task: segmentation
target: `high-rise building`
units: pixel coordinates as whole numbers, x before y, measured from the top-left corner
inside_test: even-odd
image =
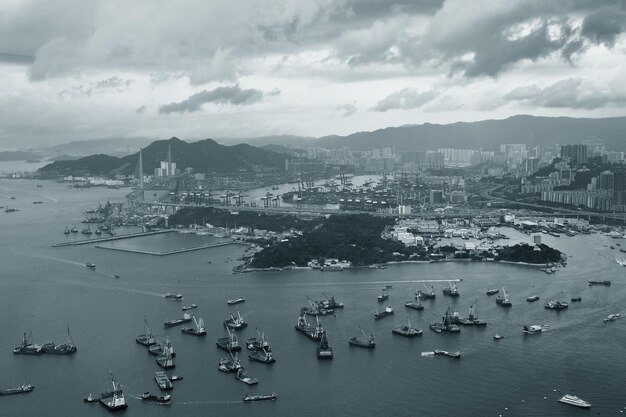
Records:
[[[565,145],[561,146],[561,157],[570,157],[572,164],[582,164],[587,162],[587,145],[578,144],[576,145]]]

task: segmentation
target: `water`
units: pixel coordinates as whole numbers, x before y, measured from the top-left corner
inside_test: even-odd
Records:
[[[573,416],[586,412],[557,402],[566,392],[578,395],[592,404],[594,412],[616,416],[625,405],[623,368],[626,319],[604,324],[601,319],[624,308],[626,269],[615,263],[616,250],[609,250],[610,238],[598,235],[556,238],[542,235],[543,241],[569,254],[568,267],[552,275],[513,265],[484,263],[400,264],[380,270],[359,270],[339,272],[291,271],[231,275],[244,246],[227,246],[161,257],[99,249],[91,245],[57,248],[50,246],[65,239],[63,228],[82,219],[84,211],[108,200],[121,201],[127,190],[73,189],[51,182],[0,180],[0,205],[9,205],[21,211],[0,215],[0,231],[2,238],[0,285],[0,389],[30,382],[36,386],[34,393],[0,398],[0,416],[59,415],[110,415],[100,404],[83,404],[82,398],[109,388],[109,369],[124,386],[129,406],[125,416],[195,416],[200,415],[317,416],[328,411],[341,416],[387,415],[400,416]],[[225,335],[221,322],[238,307],[250,325],[239,336],[241,342],[255,334],[255,325],[269,336],[277,362],[270,366],[249,361],[244,348],[241,362],[260,383],[252,388],[217,370],[222,353],[214,342]],[[170,335],[177,353],[175,373],[185,377],[172,390],[173,404],[168,407],[142,403],[136,397],[146,391],[159,392],[152,375],[159,369],[146,349],[133,341],[143,330],[144,317],[159,337]],[[335,355],[333,361],[317,361],[315,343],[294,330],[299,307],[307,302],[306,297],[321,298],[321,290],[345,303],[345,309],[322,319]],[[489,322],[486,328],[463,328],[459,335],[434,334],[426,324],[440,319],[450,301],[462,316],[477,298],[477,315]],[[78,347],[76,355],[30,357],[11,354],[25,332],[32,332],[34,342],[64,342],[67,323]],[[424,302],[425,311],[405,310],[402,303],[411,298],[422,280],[459,279],[460,298],[450,299],[441,294],[444,283],[434,283],[438,298]],[[208,335],[202,339],[180,333],[180,327],[163,329],[162,322],[182,316],[181,306],[193,303],[199,306],[195,313],[205,319]],[[195,246],[199,236],[167,234],[149,238],[150,249]],[[378,321],[373,320],[381,287],[389,284],[395,315]],[[378,346],[372,350],[349,347],[347,339],[360,334],[359,327],[374,334]],[[392,326],[406,323],[407,314],[415,326],[424,329],[424,335],[413,340],[391,334]],[[583,299],[561,312],[544,310],[543,303],[554,297],[568,299],[575,294]],[[514,304],[510,309],[499,308],[485,290],[505,286]],[[240,401],[246,393],[265,394],[275,391],[279,397],[275,402],[245,404]],[[421,355],[436,348],[463,352],[462,360]],[[548,324],[549,332],[525,337],[520,330],[523,324]],[[589,278],[613,280],[612,287],[587,287]],[[161,295],[167,292],[182,292],[184,302],[166,301]],[[230,308],[225,300],[244,295],[246,302]],[[524,299],[533,292],[541,296],[540,302],[528,303]],[[514,233],[514,241],[528,241],[531,237]],[[85,261],[97,264],[95,272],[84,267]],[[500,342],[491,340],[495,332],[505,336]],[[140,239],[119,244],[142,246]]]

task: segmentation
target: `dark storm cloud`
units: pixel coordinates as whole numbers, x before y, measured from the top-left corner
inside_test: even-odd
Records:
[[[438,92],[431,90],[432,91],[419,92],[411,88],[405,88],[395,92],[379,101],[375,106],[370,109],[370,111],[385,112],[389,110],[402,109],[406,110],[418,108],[438,97]]]
[[[626,26],[626,11],[623,4],[610,7],[605,7],[586,16],[583,21],[582,28],[582,35],[591,40],[597,43],[602,43],[610,47],[614,45],[616,37],[624,31]]]
[[[33,61],[33,57],[31,56],[15,54],[7,53],[0,53],[0,63],[20,64],[23,65],[31,64]]]
[[[181,113],[186,112],[193,112],[200,111],[203,105],[207,103],[213,103],[223,105],[229,104],[236,105],[249,105],[261,101],[264,95],[262,91],[255,89],[241,89],[238,84],[234,86],[220,87],[210,91],[204,90],[195,94],[180,102],[163,105],[159,106],[159,112],[164,114],[168,113],[177,112]]]

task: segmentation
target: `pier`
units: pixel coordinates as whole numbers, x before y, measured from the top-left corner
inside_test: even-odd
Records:
[[[149,236],[166,233],[176,232],[177,230],[166,229],[168,230],[160,230],[145,232],[136,233],[124,235],[104,237],[91,239],[80,240],[68,242],[63,242],[52,245],[53,247],[77,246],[81,245],[105,242],[131,238]]]
[[[224,242],[220,242],[204,245],[193,247],[177,249],[169,251],[162,252],[158,252],[138,249],[122,248],[110,247],[97,245],[94,247],[101,249],[105,249],[126,252],[142,254],[157,256],[163,256],[188,252],[211,248],[225,246],[235,244],[246,245],[246,243],[235,241],[226,241]]]

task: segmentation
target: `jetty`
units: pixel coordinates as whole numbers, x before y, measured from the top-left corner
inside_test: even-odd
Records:
[[[156,235],[166,233],[176,232],[176,230],[170,229],[166,229],[164,230],[156,230],[152,231],[135,233],[124,235],[120,235],[88,239],[57,243],[52,245],[52,247],[56,247],[77,246],[88,244],[99,243],[118,240],[140,237]]]

